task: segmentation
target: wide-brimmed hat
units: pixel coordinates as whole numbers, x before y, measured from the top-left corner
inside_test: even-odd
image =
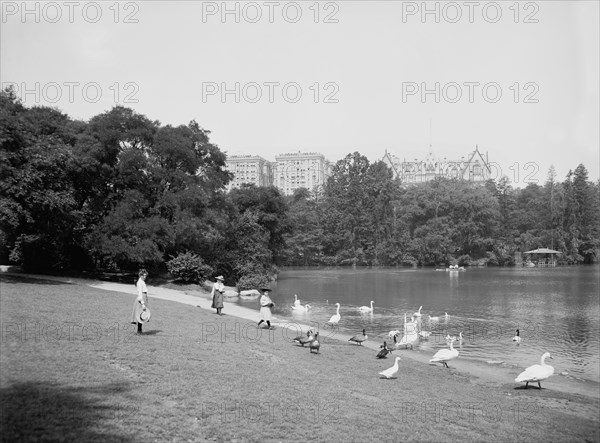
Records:
[[[261,291],[265,292],[268,291],[272,291],[272,289],[268,288],[261,288]]]
[[[151,311],[148,309],[150,308],[146,308],[145,312],[144,310],[141,311],[138,317],[138,322],[143,323],[143,322],[147,322],[150,320],[151,316]]]
[[[220,276],[218,276],[217,275],[216,280],[224,280],[224,278],[221,274]]]

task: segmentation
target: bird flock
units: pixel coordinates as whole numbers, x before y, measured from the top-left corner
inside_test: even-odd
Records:
[[[383,342],[376,356],[377,359],[386,359],[389,354],[398,349],[414,349],[414,345],[418,344],[420,340],[427,340],[432,332],[422,330],[422,306],[417,310],[408,322],[406,313],[404,317],[404,325],[402,331],[398,330],[389,331],[388,336],[394,343],[393,348],[388,347],[387,340]],[[547,352],[542,355],[539,365],[533,365],[527,368],[514,380],[518,383],[525,383],[525,389],[529,388],[529,383],[537,383],[541,390],[541,382],[554,374],[554,368],[544,362],[548,358],[552,359],[551,354]],[[461,331],[457,336],[446,335],[445,340],[449,347],[437,351],[429,361],[433,363],[441,363],[443,367],[449,368],[448,362],[457,358],[460,354],[458,350],[454,348],[454,343],[458,342],[461,346],[464,339]],[[319,333],[311,329],[304,335],[300,335],[294,338],[293,342],[302,347],[308,345],[310,352],[319,354],[320,344],[318,337]],[[396,378],[399,368],[400,357],[396,357],[393,366],[378,373],[380,378],[389,379]],[[361,333],[353,336],[348,341],[360,346],[369,339],[365,328]],[[326,325],[337,326],[341,319],[340,310],[341,304],[336,302],[336,313],[332,315]],[[311,306],[307,304],[303,306],[296,296],[292,310],[307,312]],[[370,300],[370,306],[362,306],[356,309],[362,313],[373,313],[374,302]],[[517,328],[515,336],[511,339],[518,345],[523,341]],[[435,316],[428,316],[430,323],[439,321],[441,317]],[[449,316],[445,311],[444,319],[448,320]]]

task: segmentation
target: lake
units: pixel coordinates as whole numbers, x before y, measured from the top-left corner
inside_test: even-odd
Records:
[[[421,351],[432,353],[446,346],[445,334],[456,335],[462,330],[464,339],[461,346],[457,341],[454,346],[460,350],[460,358],[484,361],[500,361],[525,367],[537,363],[544,352],[551,352],[555,360],[549,361],[557,372],[567,371],[571,376],[599,382],[600,375],[600,266],[575,266],[547,268],[468,268],[463,272],[437,271],[433,269],[388,268],[326,269],[287,268],[281,272],[272,295],[275,304],[274,315],[283,320],[323,324],[335,313],[335,302],[341,303],[339,330],[353,334],[366,329],[370,340],[383,342],[390,330],[402,330],[405,312],[409,317],[422,305],[422,329],[433,332],[429,340],[422,340],[418,346]],[[313,307],[308,313],[299,314],[291,310],[295,293],[303,304],[308,303]],[[374,313],[362,315],[357,308],[368,304],[374,300]],[[512,341],[516,329],[520,330],[522,340],[519,345]]]

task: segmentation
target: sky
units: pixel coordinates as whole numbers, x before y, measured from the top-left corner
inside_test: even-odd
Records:
[[[493,179],[506,174],[516,188],[546,181],[551,164],[559,181],[583,162],[592,181],[600,178],[599,108],[599,1],[564,1],[434,2],[391,1],[213,2],[192,1],[96,2],[2,2],[0,41],[0,81],[4,87],[12,83],[25,106],[54,106],[74,118],[86,120],[119,104],[174,127],[195,120],[211,133],[211,141],[228,154],[254,154],[274,162],[276,155],[291,152],[320,152],[335,162],[356,151],[377,162],[387,151],[403,160],[424,159],[431,148],[435,157],[453,159],[469,155],[477,146],[493,166]]]

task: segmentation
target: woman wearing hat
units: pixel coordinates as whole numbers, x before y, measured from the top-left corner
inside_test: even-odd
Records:
[[[223,315],[221,311],[223,307],[223,296],[225,287],[223,282],[225,278],[221,275],[216,277],[216,281],[213,286],[211,294],[212,298],[212,303],[211,307],[216,309],[218,315]]]
[[[139,278],[136,284],[138,294],[134,302],[131,319],[131,323],[137,324],[137,333],[142,334],[142,321],[146,321],[145,319],[150,317],[146,314],[148,301],[146,284],[145,280],[148,274],[145,269],[141,269],[138,274]]]
[[[273,301],[269,297],[270,288],[262,288],[263,293],[260,299],[260,320],[258,323],[259,327],[264,320],[266,322],[269,329],[272,327],[270,322],[272,314],[271,310],[274,305]]]

